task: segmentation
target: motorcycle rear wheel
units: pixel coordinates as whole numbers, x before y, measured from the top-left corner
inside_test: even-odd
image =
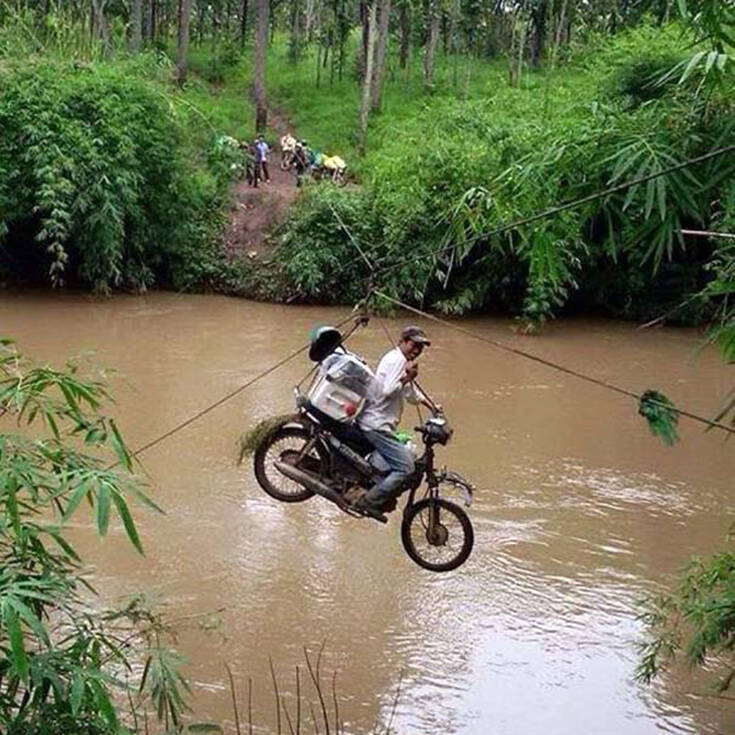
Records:
[[[401,530],[402,543],[409,557],[422,568],[437,572],[446,572],[456,569],[466,561],[472,551],[474,540],[473,528],[467,514],[458,505],[440,498],[425,498],[412,505],[404,515]]]
[[[263,490],[276,500],[289,503],[306,501],[315,494],[296,482],[282,475],[273,465],[276,460],[286,461],[302,450],[311,437],[306,429],[298,427],[281,427],[264,438],[254,453],[254,470],[257,481]],[[317,445],[301,461],[299,466],[309,471],[319,472],[325,465],[325,458]],[[302,467],[305,463],[311,466]]]

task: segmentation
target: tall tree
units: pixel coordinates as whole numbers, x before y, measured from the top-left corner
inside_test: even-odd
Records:
[[[302,5],[301,0],[291,0],[291,34],[289,46],[289,60],[294,63],[298,61],[301,55],[302,37]]]
[[[178,46],[177,76],[177,80],[179,87],[183,87],[187,76],[187,58],[189,38],[189,31],[191,11],[191,4],[192,0],[179,0]]]
[[[438,4],[438,0],[429,0],[428,11],[428,21],[429,31],[425,49],[424,62],[424,83],[427,89],[433,88],[434,80],[434,73],[435,55],[438,39],[440,27],[440,16]]]
[[[239,41],[241,50],[244,49],[245,41],[247,32],[248,14],[248,0],[242,0],[240,6],[240,18]]]
[[[133,53],[138,53],[140,49],[141,45],[143,14],[143,0],[133,0],[131,15],[131,36],[130,45]]]
[[[538,0],[532,7],[531,14],[531,18],[534,29],[533,42],[530,49],[530,62],[532,67],[536,70],[540,66],[545,52],[547,33],[547,17],[550,5],[546,0]]]
[[[405,69],[408,62],[411,35],[410,6],[408,0],[401,0],[400,4],[399,13],[400,44],[399,51],[399,65],[401,69]]]
[[[100,40],[106,53],[110,52],[110,32],[108,20],[105,11],[106,0],[92,0],[91,8],[92,12],[92,35],[94,39]]]
[[[256,132],[264,132],[267,121],[265,74],[266,58],[266,49],[268,40],[269,18],[269,0],[258,0],[258,10],[255,55],[254,83],[253,88],[256,105]]]
[[[359,153],[364,156],[366,144],[368,119],[370,107],[375,39],[376,21],[376,0],[371,0],[367,9],[367,41],[365,67],[365,72],[363,82],[362,100],[360,109],[359,122]]]
[[[391,0],[380,0],[380,11],[376,53],[375,66],[374,72],[372,78],[371,109],[376,112],[381,109],[382,95],[382,89],[384,77],[386,53],[389,33],[389,29],[391,5]]]

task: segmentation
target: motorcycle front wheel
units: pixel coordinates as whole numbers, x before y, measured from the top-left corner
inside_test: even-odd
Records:
[[[318,448],[314,447],[304,456],[298,459],[306,445],[311,440],[311,435],[306,429],[298,427],[281,427],[265,437],[254,453],[254,470],[257,481],[264,491],[276,500],[289,503],[305,501],[313,496],[313,492],[283,475],[274,465],[275,461],[298,463],[299,469],[319,474],[324,465],[324,459]]]
[[[459,567],[466,561],[472,551],[474,540],[473,528],[467,514],[456,504],[440,498],[425,498],[412,505],[404,515],[401,530],[402,543],[409,557],[420,566],[431,571],[442,572],[450,571]]]

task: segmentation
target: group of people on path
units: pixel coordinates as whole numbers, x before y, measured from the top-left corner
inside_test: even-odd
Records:
[[[298,140],[288,132],[280,137],[281,159],[281,170],[294,170],[296,174],[296,182],[299,187],[305,175],[309,174],[317,178],[326,177],[339,184],[344,186],[346,162],[338,156],[329,156],[311,148],[305,139]],[[245,173],[249,185],[256,188],[261,181],[270,185],[269,158],[271,148],[265,140],[263,134],[259,134],[252,142],[244,141],[240,144],[245,157]]]
[[[249,185],[257,188],[259,181],[263,181],[267,184],[271,183],[270,175],[268,167],[268,158],[270,151],[270,147],[265,140],[263,135],[259,134],[253,142],[243,142],[242,146],[245,154],[245,168],[247,180]]]
[[[286,170],[294,167],[297,179],[297,186],[301,184],[302,178],[307,173],[320,177],[325,174],[334,181],[343,184],[346,166],[345,160],[338,156],[328,156],[310,147],[307,140],[303,139],[299,140],[289,133],[285,133],[280,139],[281,155],[281,169]]]

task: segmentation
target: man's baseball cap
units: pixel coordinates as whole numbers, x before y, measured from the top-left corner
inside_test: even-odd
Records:
[[[422,345],[430,346],[431,342],[426,335],[423,329],[417,326],[412,325],[404,328],[401,334],[401,340],[411,340]]]

